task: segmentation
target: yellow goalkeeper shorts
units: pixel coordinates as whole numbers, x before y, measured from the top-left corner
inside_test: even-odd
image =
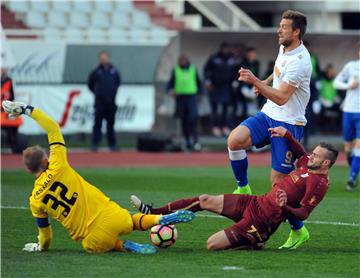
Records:
[[[122,208],[117,204],[115,202],[111,201],[101,212],[95,219],[93,223],[89,226],[89,233],[87,237],[83,239],[82,244],[84,250],[90,253],[94,253],[112,251],[115,247],[115,243],[119,236],[128,234],[133,231],[133,222],[130,214],[127,210]]]

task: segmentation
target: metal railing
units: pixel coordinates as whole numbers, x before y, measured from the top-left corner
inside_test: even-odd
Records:
[[[230,1],[199,1],[193,0],[188,2],[198,10],[212,22],[221,30],[229,30],[248,29],[258,31],[261,29],[261,26],[257,23],[243,11],[239,7],[235,5]]]
[[[81,37],[74,38],[74,37],[68,35],[66,29],[53,29],[57,33],[52,34],[47,31],[49,30],[41,29],[3,29],[4,33],[8,39],[19,39],[23,40],[30,39],[38,39],[46,41],[61,41],[67,43],[74,43],[91,44],[106,43],[112,45],[116,44],[127,45],[133,45],[134,43],[137,45],[164,45],[168,43],[177,33],[176,31],[167,31],[167,37],[159,37],[158,41],[156,37],[150,35],[150,31],[137,34],[137,40],[117,40],[111,37],[108,30],[104,30],[104,35],[102,41],[87,36],[86,30],[81,30]]]

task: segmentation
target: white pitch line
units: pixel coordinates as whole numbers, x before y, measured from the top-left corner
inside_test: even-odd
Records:
[[[306,220],[305,223],[313,224],[326,225],[343,226],[360,227],[360,224],[358,223],[353,223],[339,222],[321,221],[314,220],[314,221],[309,220],[311,221]],[[12,206],[1,206],[1,209],[15,209],[24,210],[28,210],[31,208],[27,207],[19,206],[20,207]],[[213,218],[226,218],[220,215],[219,215],[199,214],[195,215],[198,217]]]
[[[27,207],[19,206],[20,207],[14,206],[1,206],[1,209],[15,209],[24,210],[28,210],[31,208]]]
[[[344,226],[360,227],[360,224],[356,223],[337,222],[321,221],[310,221],[306,220],[305,223],[314,224],[327,225]],[[224,218],[223,216],[217,215],[211,215],[201,214],[197,214],[197,217],[217,218]]]

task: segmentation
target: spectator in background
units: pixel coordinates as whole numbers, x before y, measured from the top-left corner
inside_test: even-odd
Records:
[[[21,144],[19,140],[18,129],[21,125],[23,121],[21,117],[9,117],[8,115],[1,106],[1,129],[2,134],[6,137],[5,141],[9,144],[11,149],[13,153],[21,153],[24,148],[26,148],[26,144]],[[14,91],[13,82],[11,78],[8,74],[7,69],[1,67],[1,105],[5,100],[14,101]]]
[[[263,79],[264,81],[267,77],[272,75],[274,71],[275,63],[275,62],[276,61],[272,60],[268,62],[267,67],[265,73],[264,77],[263,75]],[[266,98],[264,96],[260,95],[258,95],[258,109],[261,110],[261,109],[265,103],[266,102]],[[272,79],[271,82],[270,81],[269,86],[272,86]]]
[[[97,151],[102,136],[101,131],[103,119],[105,119],[107,123],[107,139],[110,150],[113,151],[117,150],[117,146],[114,129],[115,117],[117,107],[115,102],[117,91],[121,83],[120,75],[116,68],[110,63],[109,54],[105,51],[101,51],[99,54],[99,64],[90,74],[88,80],[88,86],[91,92],[93,92],[95,96],[95,101],[94,105],[95,115],[92,138],[91,147],[93,151]]]
[[[320,105],[318,101],[319,97],[319,92],[318,88],[320,83],[321,75],[321,71],[318,57],[316,55],[313,51],[310,42],[306,41],[305,40],[304,44],[307,48],[309,52],[312,66],[312,73],[310,83],[310,98],[307,107],[305,116],[307,120],[307,124],[304,128],[304,135],[303,139],[305,148],[309,149],[308,143],[309,135],[313,132],[314,113],[319,113]]]
[[[254,92],[253,87],[252,85],[241,82],[240,89],[242,97],[243,116],[241,120],[245,120],[249,115],[248,110],[248,104],[252,102],[254,102],[257,97]],[[254,75],[259,76],[259,61],[257,60],[257,56],[256,49],[253,47],[248,47],[246,50],[245,56],[241,65],[241,67],[248,69],[253,72]],[[262,96],[259,96],[259,99],[266,99]],[[239,67],[238,70],[240,69]]]
[[[360,79],[360,43],[357,47],[358,55],[358,60],[353,60],[348,62],[336,77],[334,83],[335,88],[341,90],[347,90],[343,106],[343,118],[342,122],[344,141],[344,148],[347,155],[350,166],[351,167],[346,188],[349,191],[354,191],[357,184],[357,178],[360,168]]]
[[[339,110],[340,99],[334,86],[334,82],[335,74],[334,66],[331,64],[327,64],[327,65],[321,79],[321,83],[319,96],[319,100],[323,109]]]
[[[319,99],[321,106],[321,110],[322,112],[319,121],[320,126],[333,131],[333,126],[337,124],[337,121],[340,115],[339,112],[340,99],[334,86],[334,82],[335,74],[334,68],[332,64],[328,64],[325,69],[325,72],[322,74],[321,83],[319,94]]]
[[[238,106],[239,102],[242,103],[242,95],[240,91],[240,82],[238,79],[238,69],[240,68],[244,58],[243,52],[244,53],[245,46],[241,44],[234,44],[232,48],[232,53],[234,58],[233,77],[232,85],[231,104],[232,109],[230,117],[230,127],[231,129],[235,128],[240,120],[238,116]]]
[[[181,122],[182,131],[186,144],[186,149],[189,151],[201,151],[201,146],[198,141],[197,122],[198,118],[197,99],[197,94],[202,91],[202,85],[197,71],[195,65],[191,64],[189,60],[185,55],[181,55],[178,60],[178,65],[173,69],[170,80],[167,85],[167,89],[168,93],[174,96],[176,104],[175,112],[175,116],[180,118]]]
[[[228,135],[230,131],[228,124],[228,109],[231,99],[232,83],[234,79],[234,72],[235,60],[231,52],[230,44],[223,42],[220,46],[220,50],[209,58],[205,65],[204,69],[205,85],[209,93],[212,117],[212,132],[214,136]],[[220,106],[222,110],[221,115],[219,110]]]

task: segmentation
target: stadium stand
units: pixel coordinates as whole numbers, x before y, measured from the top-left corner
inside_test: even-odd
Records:
[[[167,29],[177,30],[181,30],[185,28],[185,26],[184,22],[180,21],[173,20],[172,15],[167,12],[166,12],[165,8],[157,6],[154,1],[135,0],[134,2],[136,7],[142,10],[147,12],[150,16],[151,17],[151,21],[156,24],[164,27]]]
[[[153,43],[166,44],[174,34],[174,31],[185,29],[184,23],[173,18],[173,15],[165,11],[164,7],[158,7],[154,1],[40,1],[30,0],[32,1],[6,1],[1,4],[1,13],[2,17],[1,22],[5,30],[12,29],[20,32],[28,29],[34,31],[37,37],[42,37],[46,40],[50,40],[63,39],[69,42],[100,43],[118,43],[122,44],[131,43]],[[13,37],[25,38],[23,35],[12,36]]]
[[[12,11],[5,6],[6,5],[1,5],[1,22],[3,27],[7,29],[28,29],[28,28],[24,23],[23,21],[16,18],[17,9],[21,11],[19,12],[23,12],[22,9],[26,9],[26,5],[22,6],[15,5],[13,11]],[[19,2],[14,2],[17,3]]]

